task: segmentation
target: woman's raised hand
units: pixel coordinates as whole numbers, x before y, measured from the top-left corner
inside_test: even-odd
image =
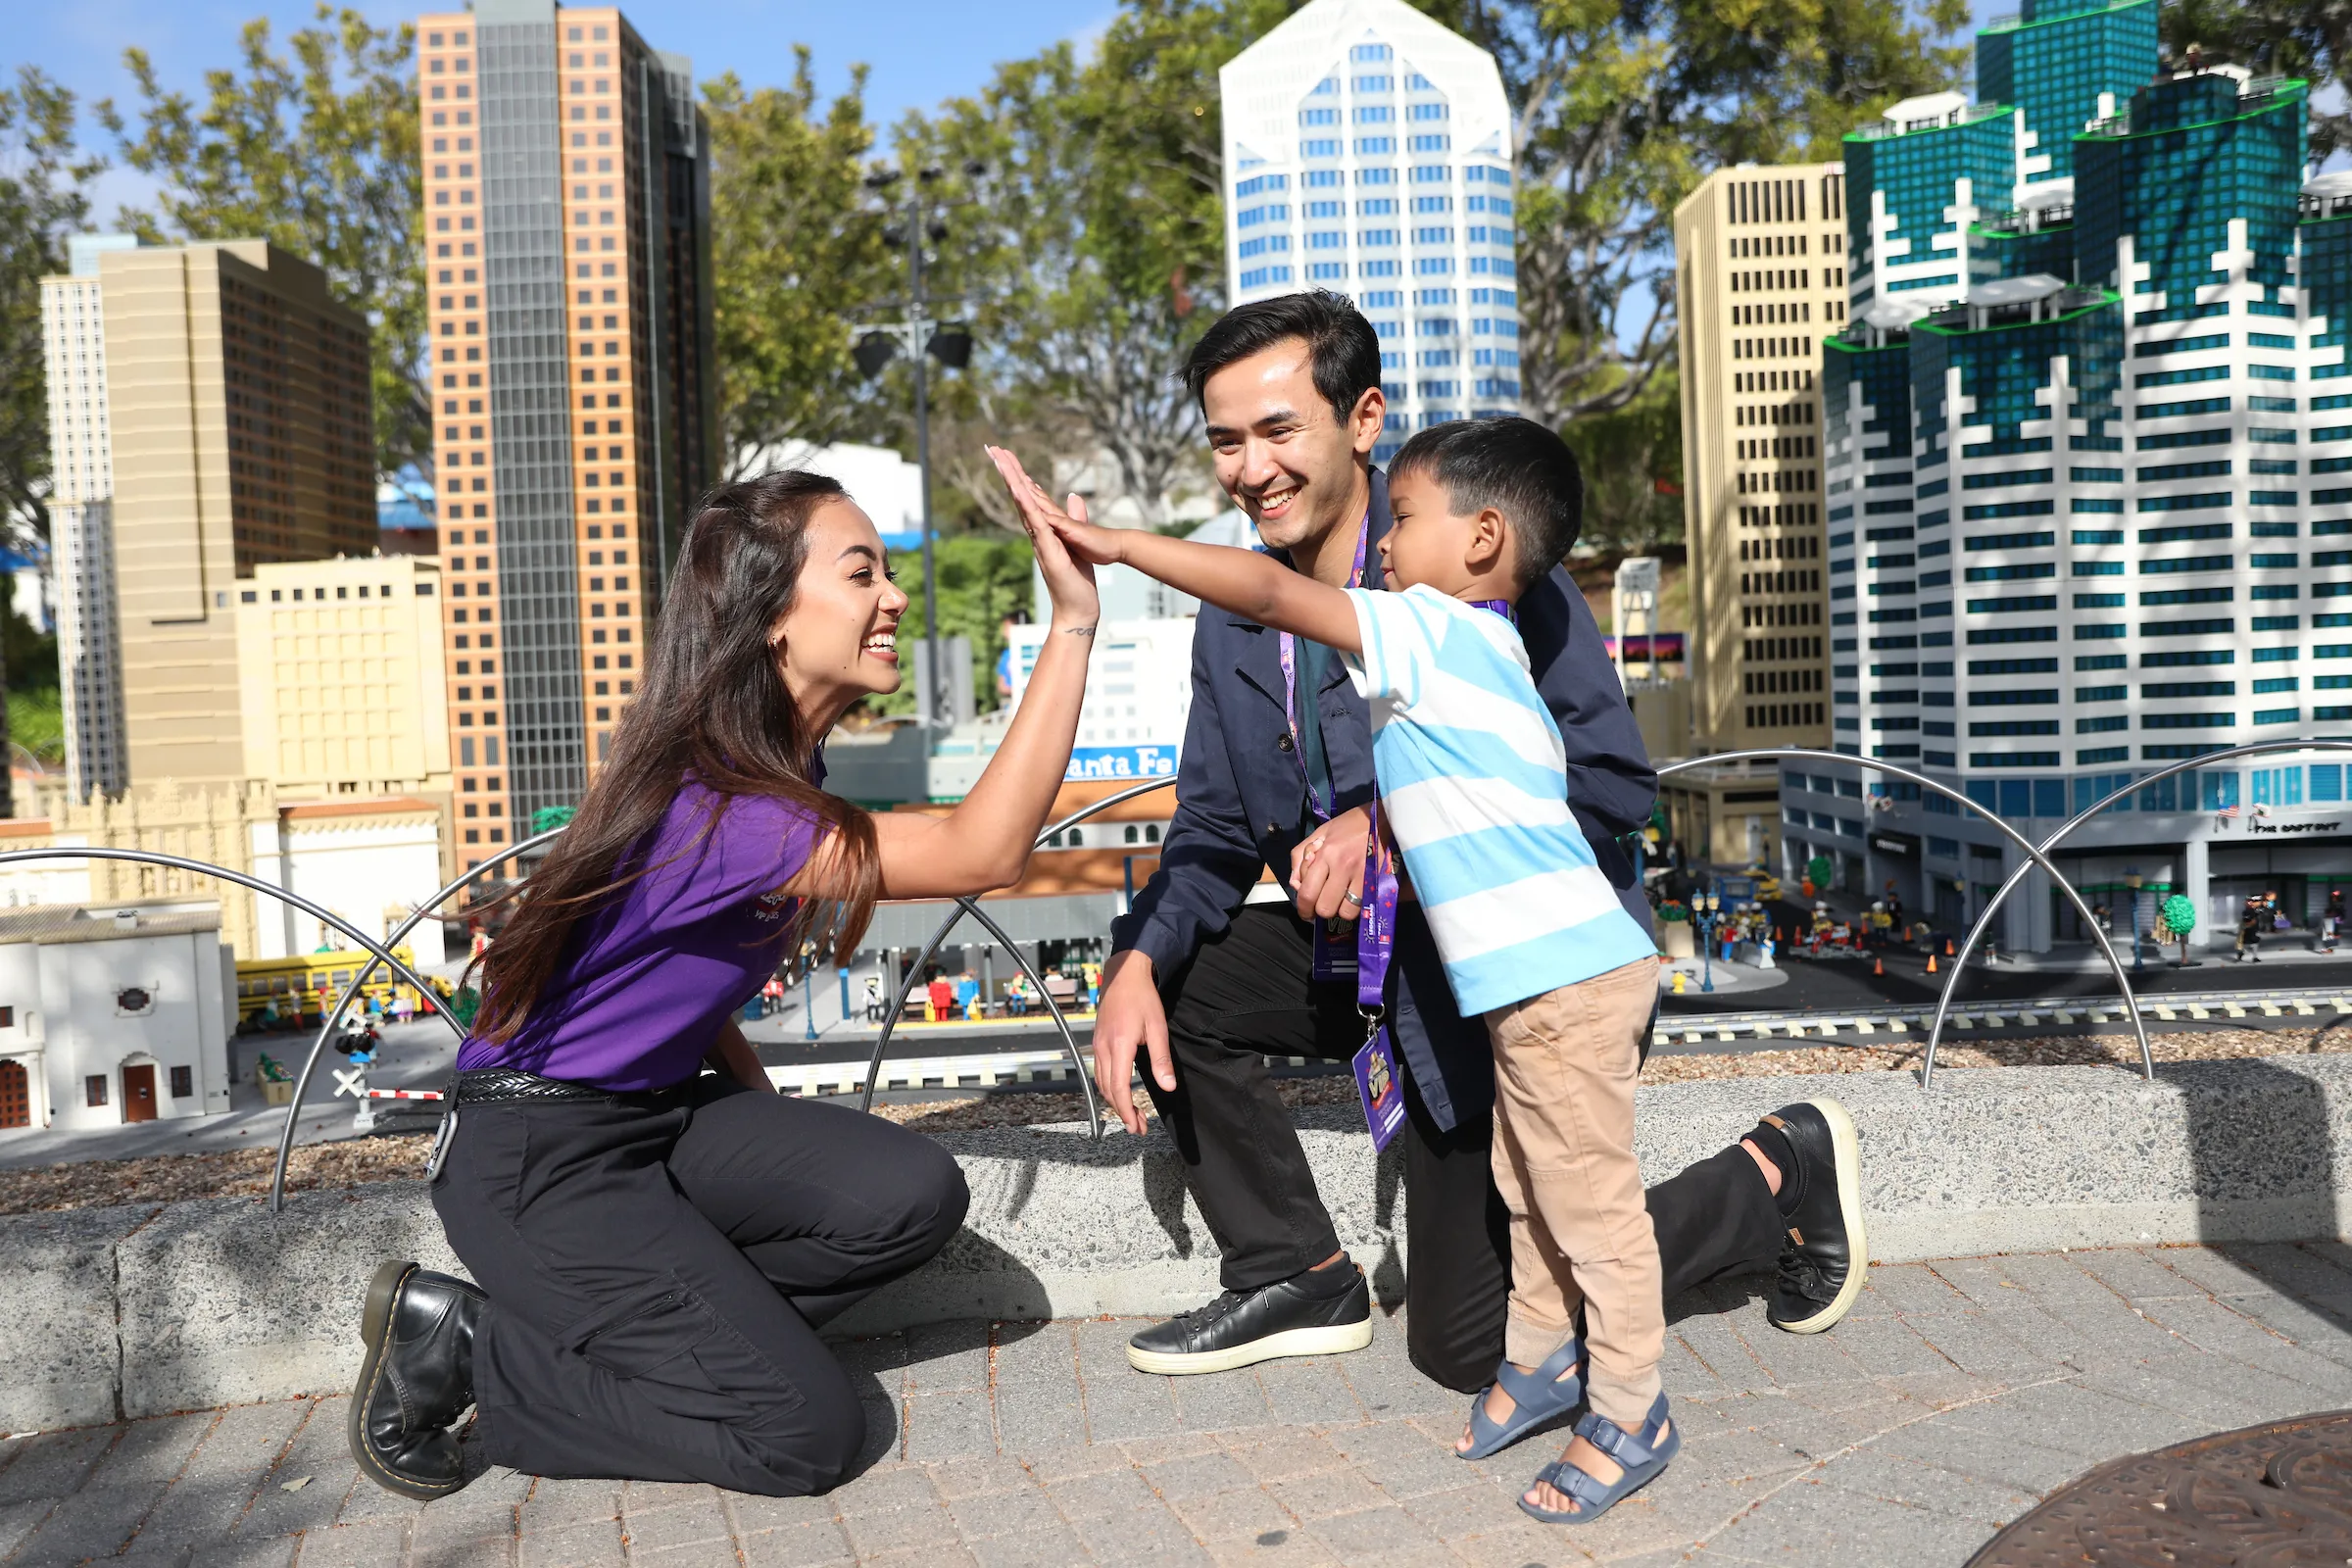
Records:
[[[1118,531],[1090,524],[1083,496],[1071,493],[1064,511],[1054,508],[1046,490],[1029,476],[1013,453],[994,446],[986,449],[999,468],[1034,541],[1042,535],[1052,536],[1065,555],[1084,564],[1091,584],[1093,565],[1114,564],[1118,559]]]
[[[1085,502],[1076,492],[1069,495],[1066,513],[1054,509],[1043,488],[1028,476],[1014,454],[994,446],[985,449],[1000,470],[1022,516],[1057,620],[1095,625],[1100,604],[1094,567],[1096,556],[1072,548],[1070,535],[1105,531],[1091,528],[1085,521]]]

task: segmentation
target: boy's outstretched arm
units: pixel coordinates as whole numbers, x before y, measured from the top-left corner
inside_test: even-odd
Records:
[[[1094,564],[1123,564],[1205,602],[1278,631],[1286,631],[1347,654],[1361,655],[1361,638],[1355,612],[1345,592],[1319,582],[1254,551],[1177,540],[1142,530],[1112,529],[1076,520],[1053,505],[1049,496],[1027,476],[1011,454],[1000,451],[993,453],[1009,485],[1029,498],[1023,510],[1048,523],[1076,557]]]

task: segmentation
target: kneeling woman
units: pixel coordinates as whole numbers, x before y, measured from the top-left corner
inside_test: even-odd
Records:
[[[464,1484],[454,1425],[471,1405],[489,1461],[547,1476],[704,1482],[768,1495],[819,1493],[842,1479],[864,1440],[859,1398],[816,1329],[873,1290],[924,1264],[956,1233],[968,1200],[958,1167],[934,1142],[851,1108],[776,1096],[734,1017],[806,939],[844,961],[857,950],[875,899],[970,895],[1015,882],[1067,768],[1098,610],[1093,578],[1049,532],[1032,538],[1054,605],[1053,629],[1005,740],[965,801],[948,815],[870,815],[820,789],[819,743],[851,704],[900,685],[895,632],[908,600],[891,581],[876,528],[832,479],[786,471],[722,488],[707,500],[687,534],[644,675],[607,763],[484,960],[484,1004],[460,1056],[445,1154],[430,1191],[450,1243],[480,1288],[397,1261],[379,1269],[367,1298],[365,1359],[349,1421],[360,1468],[391,1491],[429,1499]]]

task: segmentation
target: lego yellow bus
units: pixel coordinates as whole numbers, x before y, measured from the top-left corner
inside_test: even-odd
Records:
[[[241,960],[236,963],[239,1029],[298,1028],[305,1020],[315,1025],[332,1007],[337,997],[371,956],[363,950],[318,952],[281,958]],[[373,998],[389,1012],[404,993],[421,1016],[451,995],[454,988],[447,981],[428,976],[434,994],[428,999],[417,998],[412,988],[394,979],[379,965],[363,992],[363,999]],[[405,946],[391,950],[401,961],[414,966],[414,954]],[[365,1000],[355,1003],[355,1009],[364,1009]]]

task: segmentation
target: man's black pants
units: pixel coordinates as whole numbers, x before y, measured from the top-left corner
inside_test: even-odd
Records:
[[[878,1287],[926,1263],[956,1233],[969,1200],[959,1168],[936,1142],[844,1107],[761,1094],[709,1076],[657,1096],[465,1106],[432,1197],[453,1248],[490,1298],[474,1344],[478,1429],[492,1461],[542,1476],[707,1482],[741,1492],[791,1496],[821,1492],[841,1479],[864,1441],[859,1397],[815,1328]]]
[[[1188,967],[1163,984],[1178,1089],[1151,1091],[1183,1157],[1189,1187],[1223,1253],[1222,1282],[1228,1290],[1249,1291],[1296,1274],[1341,1250],[1296,1132],[1266,1070],[1266,1054],[1349,1059],[1364,1042],[1352,982],[1317,984],[1312,978],[1312,929],[1286,905],[1245,905],[1226,933],[1204,944]],[[1405,1136],[1407,1353],[1417,1367],[1442,1384],[1468,1392],[1487,1386],[1501,1358],[1510,1276],[1508,1216],[1491,1174],[1492,1120],[1483,1111],[1467,1124],[1441,1130],[1407,1076],[1410,1126]],[[1646,1191],[1669,1298],[1708,1278],[1774,1267],[1785,1236],[1777,1205],[1753,1158],[1736,1145]]]

